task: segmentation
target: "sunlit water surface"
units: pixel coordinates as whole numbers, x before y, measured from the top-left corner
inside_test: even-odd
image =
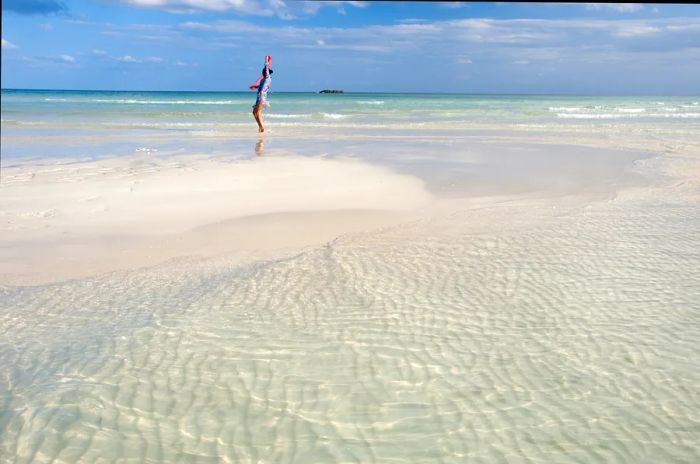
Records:
[[[700,366],[698,355],[700,295],[700,218],[692,205],[604,205],[531,215],[506,207],[490,212],[504,221],[498,232],[465,232],[464,223],[487,220],[480,212],[457,214],[436,225],[418,224],[339,240],[324,247],[280,260],[239,267],[219,262],[175,263],[152,269],[54,285],[2,290],[0,457],[7,462],[697,462],[700,457]]]
[[[177,260],[155,267],[42,286],[0,289],[0,463],[205,462],[264,463],[595,462],[700,463],[700,212],[697,203],[669,193],[572,204],[542,201],[464,210],[387,229],[340,237],[327,245],[271,261],[233,264],[224,257],[205,261]],[[92,136],[74,150],[113,155],[133,153],[146,139],[154,149],[200,143],[203,128],[168,124],[212,124],[207,130],[226,132],[250,115],[213,115],[202,109],[201,121],[163,111],[189,98],[188,108],[218,108],[244,96],[178,95],[11,94],[3,91],[3,156],[13,159],[42,155],[70,156],[76,139]],[[495,124],[532,124],[550,131],[574,119],[585,124],[607,118],[613,133],[618,119],[645,120],[638,130],[691,133],[687,121],[697,117],[697,98],[656,99],[551,97],[518,102],[516,97],[453,100],[440,96],[396,102],[397,96],[330,96],[323,107],[306,102],[319,96],[272,96],[274,108],[286,107],[288,123],[339,124],[348,134],[350,121],[371,124],[383,110],[391,130],[404,130],[412,124],[471,126],[490,119]],[[41,106],[21,105],[32,97],[55,109],[43,117]],[[140,138],[134,125],[152,123],[146,138]],[[568,126],[567,130],[588,131],[592,126]],[[113,136],[112,142],[99,140],[100,134]],[[444,152],[429,152],[436,162]]]

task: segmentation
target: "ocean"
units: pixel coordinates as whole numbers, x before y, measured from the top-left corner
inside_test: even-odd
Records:
[[[274,236],[310,233],[306,215],[294,231],[283,224],[316,200],[360,198],[351,208],[370,209],[427,198],[432,201],[398,224],[339,233],[320,244],[238,260],[223,253],[207,258],[192,256],[184,244],[178,255],[152,266],[114,267],[111,271],[35,283],[9,283],[13,269],[2,267],[0,286],[0,462],[25,463],[215,463],[532,463],[695,463],[700,461],[700,113],[700,97],[647,97],[271,93],[265,136],[259,136],[250,112],[255,93],[39,91],[2,90],[2,172],[0,180],[0,257],[18,268],[28,261],[68,267],[61,250],[77,254],[90,243],[70,227],[82,220],[96,229],[106,217],[117,218],[106,225],[140,224],[138,214],[194,215],[219,196],[226,212],[253,205],[260,198],[271,198],[264,216]],[[156,236],[143,253],[151,254],[166,240],[178,242],[184,235]],[[144,210],[162,189],[177,200]],[[246,241],[233,234],[222,239],[234,251]],[[124,226],[114,241],[128,244]]]
[[[693,130],[700,119],[700,97],[657,96],[643,97],[620,97],[525,95],[480,95],[352,93],[340,94],[290,93],[272,91],[270,95],[271,108],[263,113],[268,128],[280,135],[295,137],[315,136],[314,130],[323,134],[354,135],[391,132],[401,135],[438,132],[509,128],[539,128],[545,130],[605,124],[612,127],[651,125]],[[230,146],[220,138],[242,137],[255,132],[251,111],[255,98],[255,92],[153,92],[5,90],[1,91],[3,140],[2,154],[6,159],[29,156],[97,156],[129,154],[138,149],[172,150],[185,147],[192,150],[190,143],[197,138],[197,149],[208,148],[210,152],[229,151]],[[61,140],[67,135],[85,138],[83,143],[63,147]],[[202,145],[201,138],[210,139]]]

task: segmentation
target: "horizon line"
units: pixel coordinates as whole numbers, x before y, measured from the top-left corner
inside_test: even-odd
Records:
[[[606,93],[543,93],[535,92],[531,93],[487,92],[433,92],[411,91],[347,91],[343,90],[342,93],[336,93],[330,95],[355,94],[384,94],[407,95],[474,95],[501,96],[505,95],[520,96],[581,96],[585,97],[606,96],[645,97],[665,96],[688,97],[698,97],[700,94],[660,94],[656,93],[642,94],[636,93],[632,94]],[[160,93],[246,93],[253,94],[253,91],[245,90],[143,90],[135,89],[123,90],[111,89],[61,89],[39,88],[0,88],[0,92],[7,91],[37,91],[80,92],[119,92]],[[320,94],[320,91],[298,91],[275,91],[276,94],[291,93]]]

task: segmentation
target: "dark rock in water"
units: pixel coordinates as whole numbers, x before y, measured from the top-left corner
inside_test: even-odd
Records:
[[[323,94],[324,93],[344,93],[344,91],[343,90],[333,89],[323,89],[325,90],[321,90],[319,93]]]

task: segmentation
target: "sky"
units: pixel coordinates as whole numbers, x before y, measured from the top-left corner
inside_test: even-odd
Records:
[[[278,0],[3,0],[2,5],[2,88],[113,90],[243,91],[259,74],[266,54],[272,54],[273,84],[276,91],[317,91],[326,87],[358,92],[396,92],[684,95],[700,95],[700,5],[567,3],[376,2],[358,1],[321,2]]]

